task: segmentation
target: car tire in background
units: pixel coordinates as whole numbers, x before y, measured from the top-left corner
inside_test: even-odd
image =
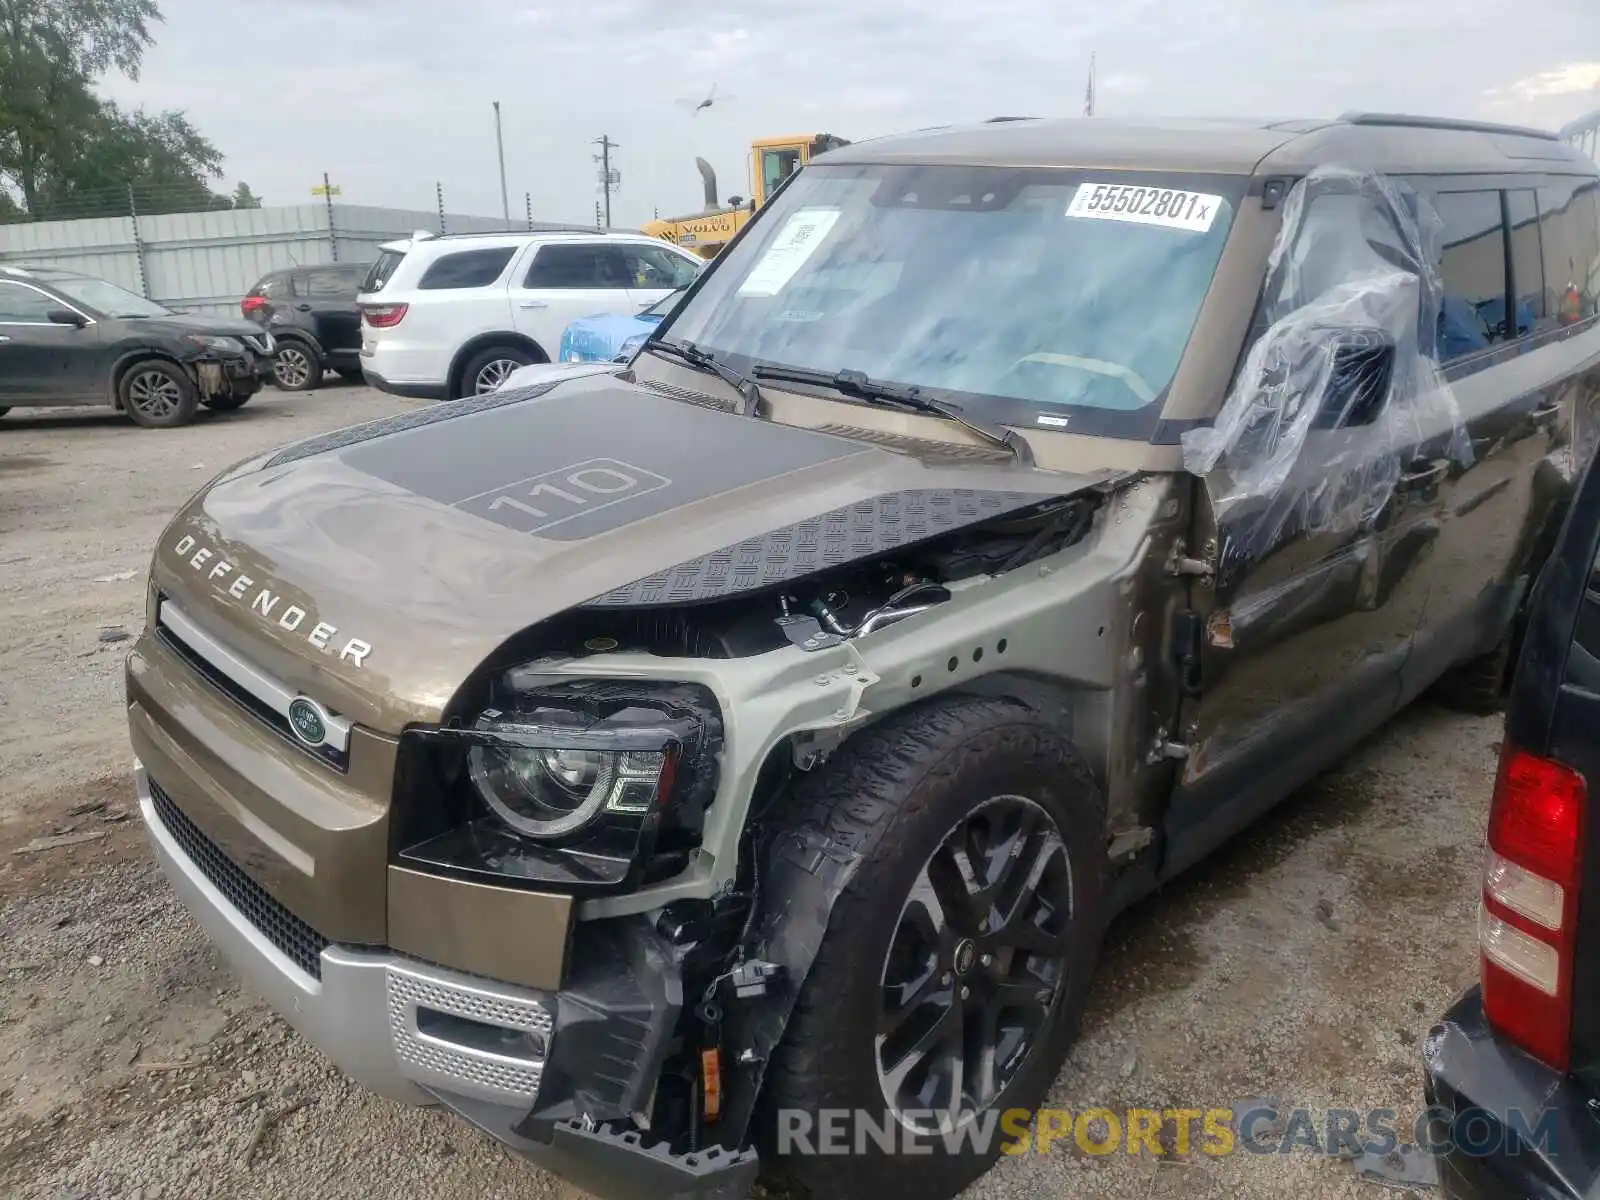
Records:
[[[1451,668],[1435,682],[1431,689],[1433,697],[1442,705],[1460,712],[1478,715],[1493,715],[1504,706],[1511,667],[1515,636],[1515,630],[1508,630],[1497,645],[1485,654],[1461,663]]]
[[[318,352],[307,343],[298,339],[285,337],[279,339],[272,365],[274,383],[282,390],[294,392],[304,392],[314,390],[320,383],[323,372]]]
[[[526,350],[513,345],[494,345],[481,350],[468,361],[461,375],[456,398],[465,398],[494,391],[517,368],[535,363],[536,358]]]
[[[342,367],[336,369],[336,373],[343,379],[350,382],[359,384],[364,382],[364,374],[361,368],[357,367]]]
[[[1009,1109],[1034,1110],[1043,1102],[1075,1038],[1103,931],[1104,801],[1076,748],[1047,719],[1015,700],[956,696],[898,712],[846,743],[825,766],[799,778],[785,827],[814,829],[861,859],[829,915],[827,931],[766,1077],[762,1103],[763,1164],[774,1184],[814,1197],[875,1194],[952,1195],[987,1170],[1015,1129],[976,1149],[971,1141],[923,1136],[916,1151],[895,1154],[866,1138],[867,1154],[781,1153],[784,1120],[834,1109],[862,1113],[880,1128],[957,1096],[958,1122],[988,1123]]]
[[[198,405],[198,394],[194,383],[180,367],[168,360],[148,359],[131,364],[122,374],[118,383],[118,399],[123,410],[134,423],[146,428],[170,428],[185,424],[192,420]]]

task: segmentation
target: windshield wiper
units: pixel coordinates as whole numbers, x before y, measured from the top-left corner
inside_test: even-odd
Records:
[[[751,371],[759,378],[813,385],[827,388],[874,403],[898,405],[912,410],[940,416],[952,421],[985,440],[1008,450],[1020,461],[1030,466],[1035,464],[1029,443],[1011,430],[969,415],[957,405],[925,394],[920,387],[874,380],[859,370],[844,369],[831,373],[824,371],[758,363]]]
[[[644,345],[644,351],[665,355],[679,360],[697,369],[715,374],[738,392],[741,399],[740,415],[751,416],[757,414],[762,397],[758,387],[754,381],[723,363],[712,353],[691,342],[672,339],[648,340]]]

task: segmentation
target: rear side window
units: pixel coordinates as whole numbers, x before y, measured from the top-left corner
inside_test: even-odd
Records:
[[[442,256],[427,268],[416,286],[420,290],[447,290],[486,287],[498,279],[515,251],[515,247],[508,246],[460,251]]]
[[[1448,362],[1477,352],[1506,340],[1509,330],[1505,312],[1507,288],[1505,231],[1499,190],[1438,193],[1435,203],[1443,224],[1441,260],[1443,299],[1439,322],[1438,362]]]
[[[1596,314],[1600,278],[1600,181],[1585,179],[1539,190],[1540,225],[1544,262],[1546,306],[1555,326],[1569,326]]]
[[[374,293],[382,290],[405,257],[405,252],[397,250],[384,250],[368,272],[360,287],[361,293]]]
[[[571,289],[588,288],[624,288],[628,285],[621,256],[614,247],[602,245],[558,244],[540,247],[526,277],[525,286],[531,288]]]
[[[311,270],[302,275],[299,285],[303,290],[303,294],[309,297],[354,297],[361,280],[349,271],[342,269]]]

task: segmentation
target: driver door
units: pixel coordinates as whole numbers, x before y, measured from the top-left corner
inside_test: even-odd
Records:
[[[1309,403],[1316,414],[1284,472],[1256,470],[1282,446],[1253,444],[1243,434],[1201,482],[1192,546],[1212,564],[1213,575],[1193,585],[1199,668],[1180,723],[1189,752],[1167,816],[1172,871],[1180,870],[1325,768],[1394,713],[1401,703],[1402,669],[1421,625],[1429,586],[1424,562],[1441,530],[1440,486],[1448,466],[1437,445],[1421,443],[1415,422],[1390,420],[1386,410],[1416,371],[1418,307],[1413,297],[1399,334],[1356,327],[1321,329],[1319,299],[1277,301],[1290,315],[1256,328],[1258,350],[1268,341],[1284,353],[1276,376],[1252,352],[1235,383],[1229,406],[1250,386],[1256,415]],[[1287,261],[1303,275],[1321,254],[1333,285],[1356,274],[1374,246],[1374,223],[1369,195],[1311,195]]]

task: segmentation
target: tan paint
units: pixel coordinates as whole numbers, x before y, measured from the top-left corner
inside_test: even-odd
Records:
[[[391,947],[395,950],[462,971],[542,990],[557,990],[561,986],[572,924],[572,897],[438,877],[391,865],[387,872]]]

